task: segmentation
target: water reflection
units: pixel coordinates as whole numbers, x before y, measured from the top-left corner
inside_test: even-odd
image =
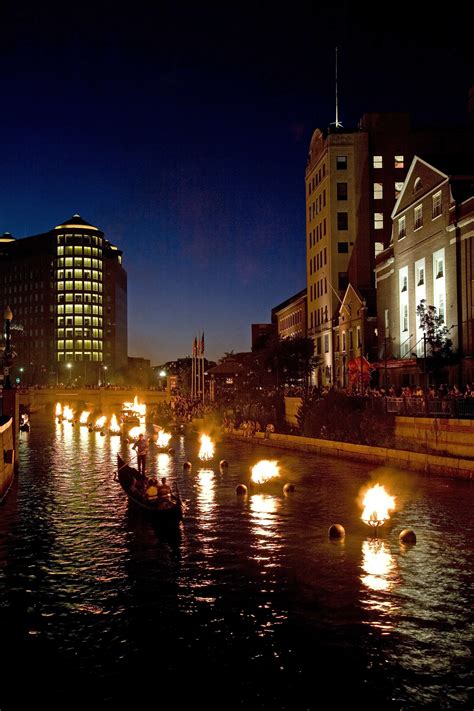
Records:
[[[384,617],[375,619],[369,618],[369,623],[386,632],[393,630],[393,622],[391,618],[398,608],[393,601],[392,596],[387,594],[393,591],[398,581],[398,570],[395,558],[392,554],[388,543],[381,539],[373,538],[364,541],[362,545],[362,568],[365,574],[361,574],[361,581],[368,590],[368,594],[362,590],[362,606],[369,611],[379,613]]]

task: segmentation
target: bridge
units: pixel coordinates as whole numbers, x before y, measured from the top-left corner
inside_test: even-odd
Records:
[[[81,388],[73,389],[65,388],[43,389],[25,388],[19,390],[20,405],[27,407],[32,412],[49,412],[53,413],[55,404],[59,402],[68,405],[77,411],[87,409],[106,414],[119,413],[124,402],[131,402],[137,395],[139,403],[144,403],[151,409],[162,403],[171,403],[170,389],[163,391],[132,389],[117,389],[99,388],[95,389]]]

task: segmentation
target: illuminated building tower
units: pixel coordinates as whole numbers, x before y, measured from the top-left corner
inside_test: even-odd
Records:
[[[83,384],[94,384],[101,382],[104,366],[108,367],[108,378],[113,377],[114,372],[126,363],[127,331],[127,287],[126,274],[121,264],[122,252],[109,243],[98,228],[88,223],[77,214],[46,233],[18,240],[6,235],[0,245],[0,295],[11,307],[14,314],[13,326],[19,329],[13,338],[17,353],[17,368],[23,368],[22,381],[28,383],[57,382]]]

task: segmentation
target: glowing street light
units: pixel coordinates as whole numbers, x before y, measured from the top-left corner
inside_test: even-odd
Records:
[[[69,384],[71,384],[72,380],[72,365],[71,363],[67,363],[66,366],[68,368],[69,372]]]

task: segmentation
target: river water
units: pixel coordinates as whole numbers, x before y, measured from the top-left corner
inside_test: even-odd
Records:
[[[131,450],[123,440],[37,417],[29,434],[20,435],[20,476],[0,511],[0,637],[2,648],[0,710],[23,709],[44,704],[51,708],[151,708],[166,703],[181,708],[192,704],[208,708],[295,709],[339,708],[350,703],[377,704],[380,709],[472,708],[472,614],[474,485],[470,482],[425,477],[395,469],[295,453],[238,442],[218,442],[215,458],[209,463],[199,462],[197,436],[171,440],[177,452],[173,458],[151,447],[148,468],[177,482],[189,509],[180,528],[163,531],[132,510],[113,476],[117,451],[130,460]],[[357,499],[362,486],[380,481],[396,497],[397,509],[380,538],[374,540],[361,520]],[[296,491],[285,497],[281,485],[251,490],[248,498],[235,496],[235,485],[249,482],[249,467],[263,457],[280,461],[283,482],[294,482]],[[399,545],[398,534],[405,527],[417,533],[417,545],[407,548]],[[327,528],[337,521],[346,527],[344,541],[329,542]],[[230,466],[221,474],[218,461],[225,457]],[[194,466],[189,474],[182,470],[186,459]]]

